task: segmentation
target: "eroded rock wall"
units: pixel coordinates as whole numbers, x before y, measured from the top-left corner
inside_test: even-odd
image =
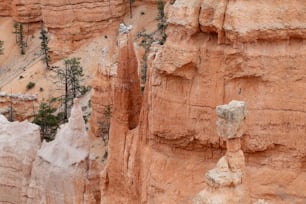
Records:
[[[104,189],[101,196],[101,203],[126,203],[135,202],[139,199],[138,194],[138,185],[140,184],[137,180],[138,176],[138,172],[136,164],[133,160],[138,156],[136,152],[138,143],[137,141],[137,135],[130,131],[136,128],[139,121],[139,117],[142,99],[140,87],[140,82],[137,69],[137,61],[134,50],[132,37],[130,33],[120,33],[118,39],[119,52],[118,57],[119,61],[118,66],[117,77],[114,88],[114,96],[113,111],[111,120],[110,139],[108,146],[109,152],[108,164],[102,174],[102,178],[101,189]],[[112,188],[111,192],[106,189]]]
[[[13,0],[2,0],[0,3],[0,16],[7,17],[5,16],[10,16],[11,14],[11,1]]]
[[[18,22],[31,24],[32,23],[39,23],[41,20],[41,0],[13,0],[11,4],[12,11],[11,15],[13,16],[14,20]]]
[[[66,55],[77,48],[86,40],[97,36],[106,29],[110,29],[114,24],[118,26],[120,18],[125,14],[127,5],[127,0],[109,0],[105,1],[93,0],[88,1],[80,0],[67,1],[61,0],[52,1],[48,0],[41,0],[42,14],[42,18],[44,23],[52,37],[49,45],[51,50],[51,54],[54,59],[61,59],[61,57]]]
[[[0,115],[0,184],[0,203],[10,203],[15,204],[24,203],[22,199],[26,192],[28,186],[30,182],[30,177],[31,173],[32,165],[35,159],[37,151],[40,147],[41,144],[40,139],[40,132],[38,126],[25,121],[26,122],[9,122],[4,116]]]
[[[57,133],[55,140],[48,143],[44,141],[41,146],[40,130],[38,126],[30,123],[26,121],[22,122],[8,122],[4,116],[0,115],[0,170],[1,174],[0,179],[0,203],[7,203],[18,204],[22,203],[34,204],[47,203],[51,204],[64,203],[93,204],[100,203],[99,175],[102,167],[101,161],[96,159],[95,155],[90,153],[90,145],[89,138],[86,131],[82,111],[78,99],[75,99],[70,118],[68,123],[61,126]]]
[[[48,0],[12,0],[10,1],[6,0],[1,2],[0,3],[0,16],[12,16],[15,21],[24,23],[24,33],[31,33],[36,29],[40,28],[42,23],[43,23],[49,34],[49,50],[53,61],[61,59],[80,47],[87,40],[96,37],[106,29],[111,29],[112,26],[118,26],[121,18],[126,12],[128,1],[126,0],[109,0],[105,1],[93,0],[86,1],[82,0],[71,0],[73,1],[59,0],[54,1]]]
[[[115,129],[110,139],[110,145],[122,135],[119,146],[110,146],[110,153],[118,156],[109,158],[108,169],[109,174],[105,176],[104,199],[110,201],[113,195],[124,203],[190,203],[192,197],[205,187],[204,174],[223,153],[225,146],[224,141],[218,138],[215,131],[216,118],[214,112],[216,106],[234,100],[244,100],[248,105],[249,116],[246,122],[246,130],[242,142],[242,148],[246,153],[246,181],[253,199],[263,198],[272,203],[304,203],[306,196],[300,186],[305,186],[305,159],[306,155],[305,144],[305,125],[306,117],[304,100],[306,96],[304,89],[306,82],[304,65],[306,57],[305,28],[306,17],[305,9],[306,3],[302,1],[270,1],[266,3],[259,1],[225,1],[196,0],[190,1],[176,0],[174,4],[167,4],[166,13],[168,19],[167,42],[152,54],[152,63],[149,67],[146,87],[138,127],[134,130],[120,129],[117,123],[110,129]],[[134,166],[133,176],[126,174],[125,164],[126,154],[118,153],[119,149],[124,149],[128,156],[126,167]],[[123,101],[124,95],[120,95],[114,98],[114,109],[122,108],[118,101]],[[132,192],[125,189],[131,184],[138,183]],[[127,118],[127,113],[122,113],[122,118]],[[121,195],[114,192],[126,192]],[[135,193],[138,198],[135,202]]]
[[[37,97],[33,95],[15,94],[8,94],[4,92],[0,92],[0,114],[4,115],[9,119],[13,121],[17,120],[18,121],[22,121],[27,119],[29,120],[33,118],[36,112],[39,108],[39,103],[38,105]]]

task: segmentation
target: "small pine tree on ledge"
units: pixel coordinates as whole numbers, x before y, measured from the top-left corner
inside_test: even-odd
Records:
[[[58,83],[59,81],[61,88],[59,88],[64,90],[64,94],[60,97],[62,103],[64,107],[64,121],[68,121],[68,109],[70,109],[71,108],[73,103],[73,99],[82,95],[84,95],[88,89],[88,88],[81,84],[83,82],[84,78],[83,69],[80,63],[80,58],[70,58],[72,59],[68,59],[64,60],[64,67],[56,70],[57,75],[59,79]]]
[[[56,128],[57,129],[59,125],[59,121],[57,117],[54,115],[53,115],[56,110],[57,109],[53,108],[48,104],[44,102],[43,101],[40,105],[39,111],[38,112],[35,116],[33,121],[31,122],[40,126],[41,138],[41,140],[45,140],[48,142],[53,140],[55,136],[56,132]]]
[[[15,22],[14,25],[14,32],[13,32],[16,36],[16,43],[19,45],[21,54],[24,55],[25,53],[25,48],[27,47],[27,43],[24,40],[24,35],[23,24],[19,22]]]
[[[1,41],[0,39],[0,55],[3,55],[4,53],[4,48],[3,47],[4,41]]]
[[[46,29],[42,26],[40,34],[41,44],[41,50],[43,54],[43,59],[46,64],[47,69],[50,69],[50,59],[51,59],[48,53],[49,48],[48,45],[49,40],[48,38]]]

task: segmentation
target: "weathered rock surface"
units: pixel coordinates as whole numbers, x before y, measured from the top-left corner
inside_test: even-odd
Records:
[[[242,136],[244,131],[245,125],[245,120],[247,113],[245,102],[233,101],[229,103],[230,104],[217,106],[216,111],[218,117],[216,125],[217,125],[217,134],[221,137],[228,140],[229,141],[236,139],[240,139]],[[231,142],[226,143],[230,145]]]
[[[109,108],[112,113],[113,99],[114,82],[116,78],[117,68],[117,49],[113,42],[113,41],[117,40],[115,36],[118,31],[118,27],[113,31],[107,31],[112,33],[113,38],[104,43],[104,47],[102,50],[102,64],[97,64],[96,68],[96,72],[94,80],[92,82],[93,94],[91,98],[91,104],[92,108],[90,120],[90,132],[91,136],[96,137],[101,137],[103,133],[103,126],[109,123],[106,113]]]
[[[227,103],[232,100],[244,100],[248,105],[248,119],[245,124],[247,128],[241,141],[241,149],[245,152],[246,172],[245,183],[248,187],[252,201],[263,199],[269,203],[303,203],[306,199],[305,193],[299,189],[303,186],[305,190],[305,164],[306,150],[305,123],[306,119],[305,106],[306,95],[304,89],[306,82],[304,66],[306,62],[305,25],[306,20],[305,13],[306,1],[270,1],[266,4],[261,1],[213,1],[209,0],[191,1],[176,0],[173,5],[168,4],[166,13],[168,18],[167,39],[166,43],[152,55],[152,63],[149,63],[148,76],[138,127],[130,132],[115,122],[110,140],[110,147],[110,155],[117,155],[109,158],[108,171],[112,176],[104,174],[105,187],[102,194],[106,201],[115,200],[122,203],[131,203],[137,196],[136,203],[190,203],[195,194],[205,188],[203,173],[214,166],[223,153],[226,143],[218,137],[214,128],[216,120],[214,110],[217,105]],[[118,110],[126,97],[117,95],[114,99],[114,109]],[[240,148],[240,144],[230,143],[231,148]],[[133,190],[126,190],[130,184],[137,187]],[[120,118],[128,118],[127,113],[122,112]],[[291,184],[286,186],[285,181]],[[120,102],[116,102],[117,97]]]
[[[30,23],[28,24],[35,23],[39,23],[41,20],[41,0],[12,0],[11,3],[12,11],[11,15],[12,15],[15,21],[23,23]]]
[[[203,0],[202,2],[199,23],[203,32],[211,32],[218,33],[218,37],[231,42],[255,42],[258,40],[287,40],[291,38],[298,38],[305,39],[306,26],[305,24],[306,12],[305,13],[306,6],[304,1],[295,1],[285,0],[279,1],[275,0],[267,2],[261,0],[259,1],[253,0],[249,1],[237,0],[239,1],[221,0],[214,1],[212,0]]]
[[[0,1],[0,16],[10,16],[11,14],[11,0],[4,0]]]
[[[114,26],[117,27],[121,18],[125,13],[128,4],[126,0],[106,0],[108,1],[92,0],[87,1],[81,0],[73,0],[69,1],[63,0],[58,0],[54,1],[48,0],[17,0],[9,1],[5,0],[0,3],[0,16],[12,16],[14,20],[25,24],[24,29],[25,32],[32,32],[41,26],[40,23],[43,22],[49,33],[49,42],[50,54],[53,60],[61,59],[80,47],[86,40],[97,36],[105,30]]]
[[[193,200],[193,204],[211,204],[215,203],[224,204],[231,204],[250,203],[249,194],[245,182],[243,182],[245,175],[245,158],[241,149],[240,140],[243,134],[247,111],[245,102],[239,101],[231,101],[229,104],[217,106],[216,110],[217,116],[217,132],[220,137],[226,139],[227,149],[226,155],[220,158],[215,168],[208,171],[205,176],[207,185]]]
[[[118,66],[117,78],[114,89],[114,99],[113,112],[111,120],[110,138],[109,145],[109,158],[106,168],[102,174],[102,179],[101,188],[103,189],[101,197],[102,198],[101,203],[105,203],[109,204],[114,203],[126,203],[137,202],[138,198],[137,191],[138,186],[137,177],[138,171],[134,168],[137,168],[133,159],[138,156],[136,151],[137,147],[136,135],[132,130],[137,126],[139,117],[142,99],[140,87],[140,81],[138,77],[137,66],[137,61],[133,47],[133,42],[132,37],[129,32],[124,32],[119,34],[118,41],[119,50],[118,57],[119,61]],[[110,192],[106,190],[110,188],[115,189]],[[122,169],[124,171],[120,173]]]
[[[109,158],[107,167],[101,174],[102,203],[110,204],[115,203],[190,203],[197,193],[209,187],[202,174],[215,167],[218,160],[224,153],[226,148],[236,150],[241,148],[245,153],[243,163],[241,152],[227,152],[227,159],[240,158],[234,166],[240,167],[246,164],[244,181],[248,188],[253,202],[263,198],[268,203],[305,203],[306,169],[306,115],[305,96],[306,78],[305,68],[306,60],[305,26],[306,18],[305,13],[306,1],[272,0],[268,2],[252,0],[194,0],[190,1],[176,0],[166,6],[166,14],[168,18],[167,39],[166,43],[152,51],[148,64],[147,81],[141,107],[136,59],[131,43],[125,35],[119,37],[120,54],[113,62],[118,61],[117,80],[105,80],[103,71],[99,71],[101,81],[94,81],[96,94],[93,98],[93,108],[97,110],[93,115],[94,125],[93,134],[98,133],[99,120],[103,120],[103,110],[108,104],[113,104],[109,148]],[[49,30],[51,51],[55,58],[68,54],[79,46],[83,41],[99,34],[101,30],[117,27],[120,18],[125,12],[128,1],[87,1],[41,0],[41,17]],[[86,200],[89,204],[93,197],[87,187],[86,167],[91,166],[87,159],[79,159],[76,166],[66,164],[63,159],[55,159],[43,153],[34,163],[31,187],[27,192],[27,202],[34,203],[48,198],[50,203],[75,201],[75,203]],[[217,136],[217,132],[214,127],[216,122],[215,107],[220,104],[225,104],[234,99],[246,101],[249,115],[246,124],[247,128],[240,142],[225,142]],[[237,191],[222,189],[210,199],[217,199],[229,194],[233,198],[242,198],[246,189],[237,187]],[[26,19],[29,3],[25,6],[21,4],[16,4],[15,13]],[[227,169],[228,161],[220,160],[218,167]],[[34,22],[39,13],[33,0]],[[240,183],[242,178],[234,179],[229,176],[229,183]],[[8,6],[1,6],[0,10],[8,10]],[[75,161],[73,156],[66,161]],[[51,193],[46,196],[48,187]],[[233,203],[242,201],[232,199]],[[100,100],[99,93],[104,93]],[[142,56],[137,56],[139,62]],[[151,0],[144,2],[157,2]]]
[[[33,95],[15,94],[8,94],[4,92],[0,92],[0,113],[13,120],[22,121],[24,120],[33,118],[36,110],[38,110],[39,106],[37,99],[37,97]]]
[[[41,145],[40,138],[40,132],[38,126],[25,121],[26,122],[8,122],[4,116],[0,115],[0,203],[8,203],[17,204],[24,203],[22,198],[25,194],[30,181],[31,170],[32,164],[36,156],[37,152]]]
[[[51,53],[54,59],[60,59],[79,47],[85,40],[98,36],[101,32],[114,26],[117,27],[119,23],[120,18],[126,13],[127,1],[123,0],[109,0],[105,1],[93,0],[88,1],[78,0],[69,1],[61,0],[52,1],[48,0],[41,0],[42,14],[42,18],[44,23],[52,37],[49,44]]]
[[[87,190],[88,180],[89,158],[89,138],[85,130],[85,124],[82,115],[82,111],[77,98],[72,109],[68,124],[62,126],[58,132],[54,141],[48,143],[44,143],[39,151],[33,164],[30,181],[30,184],[25,197],[26,203],[75,203],[96,203],[93,194]]]

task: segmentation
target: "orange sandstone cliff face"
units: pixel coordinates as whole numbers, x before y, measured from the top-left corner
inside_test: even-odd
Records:
[[[110,29],[113,25],[117,26],[121,18],[126,13],[127,4],[127,0],[109,0],[105,1],[93,0],[88,1],[76,0],[67,1],[63,0],[58,0],[54,1],[48,0],[14,0],[0,2],[1,16],[12,16],[14,20],[25,24],[25,31],[30,32],[39,27],[42,22],[47,29],[50,36],[50,43],[49,41],[50,53],[53,61],[63,58],[81,46],[86,40],[97,36],[106,29]]]
[[[38,101],[36,96],[32,95],[14,94],[9,94],[2,92],[0,92],[0,114],[4,115],[14,121],[16,120],[18,121],[22,121],[28,119],[30,119],[34,117],[35,112],[39,107]]]
[[[106,29],[110,29],[115,23],[116,27],[121,16],[125,14],[127,4],[125,0],[112,0],[104,1],[94,0],[88,1],[76,0],[67,2],[62,0],[51,1],[47,0],[41,0],[42,14],[42,18],[46,27],[52,36],[50,44],[51,53],[54,59],[58,59],[74,50],[80,46],[84,40],[97,36]]]
[[[31,1],[25,0],[13,0],[11,4],[12,12],[11,16],[12,15],[15,21],[23,23],[30,23],[28,24],[35,23],[39,23],[41,20],[41,0],[29,0]]]
[[[305,106],[306,95],[304,90],[306,86],[305,70],[306,50],[305,38],[306,3],[302,1],[225,1],[196,0],[188,1],[176,0],[174,4],[167,4],[166,13],[168,18],[167,39],[166,44],[152,51],[146,86],[138,126],[133,129],[129,128],[128,112],[125,108],[129,100],[138,101],[137,94],[128,100],[123,92],[115,91],[114,106],[115,113],[112,120],[109,147],[109,158],[106,170],[103,172],[102,203],[191,203],[194,196],[206,187],[203,174],[213,167],[215,162],[221,157],[225,147],[225,142],[217,137],[215,129],[216,118],[215,107],[235,99],[246,101],[248,108],[248,117],[246,121],[246,129],[242,141],[242,149],[245,153],[246,165],[246,175],[245,182],[249,189],[251,200],[264,199],[269,203],[302,203],[306,202],[305,185],[306,176],[305,171],[306,146],[305,123],[306,119]],[[119,77],[120,68],[118,68],[118,84],[123,79]],[[129,65],[124,68],[134,70]]]
[[[0,16],[10,16],[11,12],[11,0],[4,0],[0,2]]]
[[[137,157],[137,143],[135,135],[131,134],[129,136],[125,137],[128,132],[136,127],[139,121],[139,116],[141,105],[140,81],[138,77],[137,66],[137,60],[133,49],[131,36],[127,33],[121,33],[118,38],[119,52],[118,56],[119,62],[118,66],[117,79],[114,88],[114,96],[113,113],[111,121],[110,139],[108,149],[111,154],[109,158],[113,158],[117,156],[118,160],[109,159],[108,164],[110,168],[120,169],[124,170],[124,174],[110,169],[105,169],[102,175],[102,188],[106,190],[108,189],[108,182],[114,182],[115,186],[121,190],[115,193],[103,192],[101,196],[101,203],[120,202],[124,203],[129,202],[130,199],[137,200],[137,190],[139,183],[135,181],[138,173],[136,163],[132,160],[128,159]]]
[[[133,46],[133,32],[122,32],[114,43],[118,43],[118,53],[110,48],[104,50],[107,63],[97,66],[97,76],[93,84],[95,92],[92,99],[91,135],[99,135],[99,124],[104,118],[105,106],[112,105],[112,114],[107,166],[101,173],[101,197],[97,188],[97,161],[90,156],[86,141],[82,147],[73,145],[58,152],[77,150],[76,158],[68,152],[68,159],[61,154],[54,158],[52,154],[45,154],[48,149],[53,150],[65,146],[66,139],[54,141],[57,145],[43,145],[39,154],[29,152],[29,157],[22,159],[28,154],[16,155],[11,151],[16,145],[15,139],[12,143],[3,143],[3,160],[12,157],[18,167],[12,178],[25,177],[24,183],[14,183],[14,179],[4,180],[0,192],[6,196],[4,202],[20,203],[23,198],[29,203],[44,201],[48,203],[69,203],[74,202],[97,203],[115,204],[122,203],[191,203],[199,193],[209,189],[204,176],[225,153],[226,143],[217,136],[215,107],[235,99],[246,101],[248,112],[245,131],[241,141],[241,148],[244,152],[245,164],[243,183],[249,191],[249,198],[252,202],[262,198],[269,203],[305,203],[306,159],[305,95],[306,80],[305,76],[306,52],[305,36],[306,6],[305,1],[273,0],[268,2],[255,0],[244,1],[240,0],[176,0],[166,5],[166,14],[168,19],[167,40],[164,45],[153,45],[148,61],[147,79],[144,94],[140,93],[139,71],[142,51]],[[63,0],[19,1],[0,1],[0,16],[12,15],[15,20],[35,25],[42,19],[50,34],[51,53],[54,59],[65,56],[80,46],[87,39],[97,36],[105,29],[116,30],[120,19],[125,13],[129,1],[119,0],[100,1],[96,0],[84,1],[72,0],[68,2]],[[24,143],[25,149],[18,148],[24,152],[29,148],[37,151],[40,145],[36,126],[30,144]],[[6,134],[5,127],[13,125],[2,119],[4,140],[17,132]],[[68,134],[62,134],[67,136],[69,144],[77,139]],[[9,172],[11,162],[9,167],[4,166],[0,171]],[[157,1],[146,0],[136,2],[152,3]],[[216,196],[217,191],[211,190],[211,194]],[[6,183],[12,184],[12,188],[7,188]],[[71,158],[78,161],[71,163]],[[53,177],[45,180],[52,173]],[[55,189],[56,184],[62,187]],[[23,141],[17,137],[16,141]],[[198,202],[205,202],[199,198]]]

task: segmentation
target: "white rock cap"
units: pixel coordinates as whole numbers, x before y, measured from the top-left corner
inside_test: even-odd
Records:
[[[217,106],[216,111],[216,113],[218,117],[216,125],[217,125],[217,134],[221,137],[228,139],[234,138],[238,138],[242,137],[244,129],[244,122],[246,118],[247,114],[247,112],[246,103],[242,101],[237,101],[233,100],[229,104]]]

